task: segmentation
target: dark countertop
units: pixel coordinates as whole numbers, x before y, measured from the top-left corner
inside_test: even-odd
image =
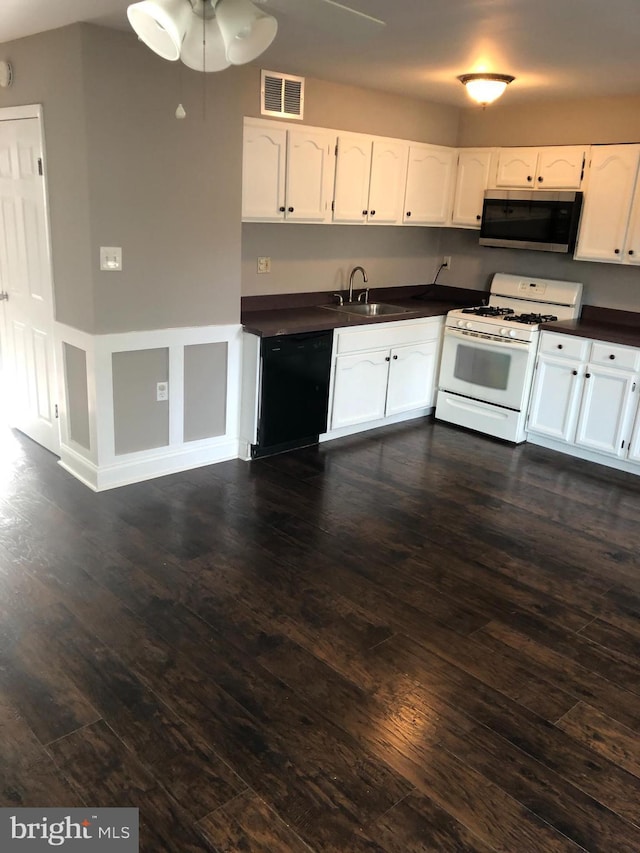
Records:
[[[542,324],[540,329],[565,334],[637,347],[640,347],[640,313],[621,311],[585,305],[580,319],[571,321],[562,321]]]
[[[292,295],[293,305],[287,305],[287,296],[276,297],[270,302],[266,296],[243,299],[241,321],[245,331],[263,337],[291,334],[400,321],[407,321],[444,315],[451,309],[465,305],[478,305],[486,295],[482,292],[428,285],[402,288],[379,289],[370,293],[370,302],[380,301],[410,309],[407,313],[374,317],[366,317],[334,311],[319,304],[304,305],[301,297],[306,296],[327,305],[337,303],[329,294]],[[414,299],[412,295],[425,293],[425,288],[436,288],[436,290],[427,291],[428,299]],[[266,307],[261,309],[260,299]]]

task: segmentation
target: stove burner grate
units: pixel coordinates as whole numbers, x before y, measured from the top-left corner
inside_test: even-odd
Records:
[[[461,313],[468,314],[472,314],[476,316],[487,317],[499,317],[509,315],[513,315],[514,313],[513,309],[509,308],[503,308],[496,306],[477,306],[479,307],[463,308]]]
[[[505,320],[516,322],[528,325],[533,325],[548,322],[553,322],[558,320],[558,317],[554,315],[544,315],[537,313],[530,313],[526,314],[512,315],[505,317]]]

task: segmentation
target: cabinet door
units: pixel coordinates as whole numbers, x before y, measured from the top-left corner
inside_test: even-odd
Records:
[[[541,148],[538,156],[537,171],[535,183],[536,187],[543,190],[564,189],[579,189],[581,185],[583,172],[586,149],[582,146],[554,146]]]
[[[335,429],[373,420],[384,418],[387,383],[390,359],[390,354],[388,350],[377,351],[340,356],[336,360],[331,428]]]
[[[282,128],[274,128],[267,125],[245,122],[243,141],[242,212],[243,221],[277,221],[284,219],[285,193],[285,175],[287,132]]]
[[[575,432],[575,424],[577,418],[582,381],[580,374],[581,362],[565,359],[556,359],[540,355],[537,365],[529,412],[528,430],[545,435],[558,440],[572,442]]]
[[[575,256],[579,260],[590,260],[620,263],[624,258],[623,250],[638,168],[640,145],[608,145],[604,146],[593,146],[591,150],[591,160]]]
[[[406,411],[433,406],[435,397],[434,388],[436,363],[438,352],[438,341],[430,341],[425,343],[393,348],[391,352],[386,409],[387,416]]]
[[[640,463],[640,408],[636,401],[636,408],[637,408],[635,420],[628,456],[629,460]]]
[[[493,149],[466,149],[459,152],[458,158],[456,184],[451,225],[461,227],[480,228],[483,206],[484,192],[489,185],[491,164],[493,155]]]
[[[528,188],[533,189],[535,185],[535,179],[537,164],[538,148],[514,148],[512,149],[500,149],[498,156],[498,167],[496,181],[496,187]]]
[[[626,237],[623,256],[625,263],[637,265],[640,264],[640,177],[636,183],[634,197],[632,203],[628,229]]]
[[[631,389],[636,386],[637,376],[628,372],[610,369],[591,364],[587,364],[582,398],[575,442],[576,444],[596,451],[616,456],[626,456],[626,449],[621,446],[629,425],[630,407],[635,398]]]
[[[451,198],[455,177],[456,153],[455,149],[429,145],[410,145],[404,204],[403,223],[415,225],[435,225],[447,223],[450,216]]]
[[[377,140],[373,142],[368,203],[368,222],[383,224],[396,224],[401,221],[406,177],[408,146],[402,141],[383,141]]]
[[[339,135],[338,140],[338,152],[336,162],[333,221],[339,223],[363,223],[367,220],[372,147],[372,140],[368,137],[357,135]]]
[[[331,220],[331,198],[335,161],[335,135],[319,130],[288,130],[286,185],[286,207],[285,216],[287,220],[309,222],[323,222]]]

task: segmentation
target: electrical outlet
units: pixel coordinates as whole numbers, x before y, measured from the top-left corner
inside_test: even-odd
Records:
[[[271,272],[271,257],[258,257],[257,262],[257,270],[258,274],[263,274]]]
[[[122,271],[122,247],[100,247],[100,271]]]
[[[443,259],[443,269],[451,270],[451,256],[444,256]]]
[[[157,389],[156,400],[159,402],[163,401],[167,401],[169,397],[169,393],[168,382],[164,381],[157,383]]]

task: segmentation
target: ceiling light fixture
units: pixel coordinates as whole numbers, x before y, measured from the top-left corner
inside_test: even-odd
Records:
[[[127,12],[129,22],[140,39],[152,50],[163,58],[172,61],[180,60],[192,69],[206,72],[223,70],[232,64],[237,65],[248,63],[260,56],[271,44],[277,33],[277,20],[258,9],[248,0],[143,0],[129,6]]]
[[[508,85],[516,78],[510,75],[479,72],[460,75],[457,79],[465,86],[470,97],[479,103],[483,107],[493,102],[502,95]]]

